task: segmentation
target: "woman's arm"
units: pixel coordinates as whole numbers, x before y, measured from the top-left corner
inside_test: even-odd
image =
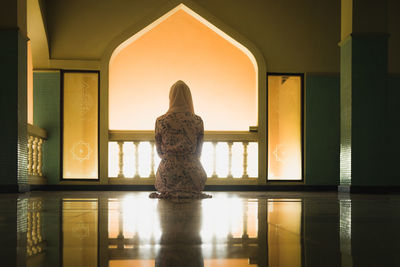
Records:
[[[203,143],[204,135],[204,128],[202,120],[201,122],[200,129],[198,133],[197,138],[196,151],[195,153],[197,158],[200,158],[201,156]]]
[[[163,154],[161,146],[162,140],[161,131],[158,120],[156,121],[155,130],[155,142],[157,153],[158,154],[161,159]]]

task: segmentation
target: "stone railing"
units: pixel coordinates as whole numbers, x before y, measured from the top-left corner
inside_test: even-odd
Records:
[[[45,246],[46,245],[43,239],[42,232],[42,222],[41,218],[42,214],[42,200],[39,198],[32,198],[28,200],[27,224],[27,256],[30,257],[37,255],[44,252]]]
[[[206,131],[204,137],[204,142],[202,156],[201,160],[209,178],[207,184],[222,184],[234,182],[244,183],[257,183],[258,155],[258,136],[256,132],[234,131],[225,132],[221,131]],[[154,131],[109,131],[109,179],[110,183],[141,183],[145,184],[154,182],[155,173],[160,160],[156,152],[155,146]],[[251,161],[253,169],[249,174],[249,155],[253,160]],[[145,164],[147,171],[140,171]]]
[[[43,170],[43,160],[42,162],[43,154],[43,145],[47,137],[47,132],[43,129],[33,125],[28,124],[27,128],[28,136],[28,162],[27,166],[28,176],[28,184],[42,184],[46,183],[46,179]]]

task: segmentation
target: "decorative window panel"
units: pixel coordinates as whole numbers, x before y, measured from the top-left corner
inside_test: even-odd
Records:
[[[62,170],[63,179],[98,179],[98,110],[99,72],[63,72],[63,160],[63,172]]]
[[[268,180],[302,180],[302,87],[302,77],[298,75],[269,75],[268,78]]]

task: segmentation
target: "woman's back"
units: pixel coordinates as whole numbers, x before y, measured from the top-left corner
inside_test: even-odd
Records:
[[[156,119],[155,134],[155,141],[157,152],[161,159],[156,175],[155,183],[155,187],[160,194],[152,193],[149,197],[166,198],[205,198],[210,196],[202,193],[207,177],[200,161],[201,150],[204,132],[202,119],[194,113],[193,103],[189,87],[183,81],[177,81],[171,88],[169,96],[170,104],[167,113]]]
[[[175,113],[168,113],[158,118],[156,122],[155,133],[155,138],[161,143],[161,151],[159,151],[160,156],[165,155],[187,155],[199,153],[198,146],[203,137],[203,120],[198,116],[189,112],[179,112]]]

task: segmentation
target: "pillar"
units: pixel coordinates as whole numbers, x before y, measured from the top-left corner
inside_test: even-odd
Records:
[[[26,10],[26,0],[2,0],[0,6],[0,80],[1,84],[0,97],[0,119],[1,123],[0,140],[1,147],[0,152],[0,190],[7,191],[26,190],[27,186],[27,173],[26,169],[27,161],[27,58]]]
[[[386,127],[386,102],[388,63],[387,0],[378,1],[368,0],[342,0],[341,15],[340,69],[340,83],[341,129],[340,152],[340,183],[339,190],[348,191],[355,186],[368,186],[385,185],[385,145],[387,132]]]

